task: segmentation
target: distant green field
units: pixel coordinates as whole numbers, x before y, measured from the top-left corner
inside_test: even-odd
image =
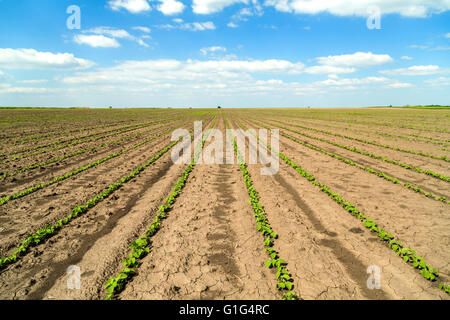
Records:
[[[401,108],[405,108],[422,109],[450,109],[450,106],[435,106],[432,105],[428,106],[405,106]]]

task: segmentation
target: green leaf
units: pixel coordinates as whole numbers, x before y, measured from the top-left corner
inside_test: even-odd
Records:
[[[290,282],[286,282],[285,284],[287,289],[290,290],[292,290],[293,286],[294,285]]]

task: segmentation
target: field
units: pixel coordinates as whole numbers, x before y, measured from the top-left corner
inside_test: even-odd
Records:
[[[0,115],[0,299],[326,299],[450,299],[450,109],[367,108],[363,109],[73,109],[1,109]],[[203,144],[206,150],[217,138],[209,128],[222,131],[224,145],[240,163],[196,163],[200,149],[191,150],[191,164],[174,164],[170,155],[190,134],[172,142],[172,132],[180,127],[194,132],[194,121],[203,121]],[[275,175],[261,175],[264,164],[250,164],[248,151],[251,144],[264,146],[258,129],[279,129],[279,147],[266,147],[279,157],[279,169]],[[251,129],[243,151],[234,140],[226,141],[227,129]],[[81,276],[79,289],[69,288],[77,283],[76,270]],[[212,153],[222,159],[216,150]]]

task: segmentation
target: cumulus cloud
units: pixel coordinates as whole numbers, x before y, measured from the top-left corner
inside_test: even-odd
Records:
[[[450,77],[439,77],[435,79],[430,79],[423,81],[426,83],[432,86],[450,86]]]
[[[389,55],[385,54],[374,54],[370,52],[357,52],[353,54],[335,55],[337,56],[320,57],[316,60],[321,64],[329,66],[340,67],[361,67],[363,68],[376,66],[386,64],[392,62],[393,60]]]
[[[311,14],[328,13],[339,16],[360,16],[365,17],[370,15],[368,8],[372,6],[378,7],[382,14],[399,14],[406,17],[426,17],[432,14],[438,14],[450,10],[450,2],[447,0],[416,0],[412,1],[398,0],[360,0],[356,1],[350,0],[266,0],[264,4],[267,6],[273,6],[276,10],[284,12],[292,12],[300,14]],[[207,0],[202,1],[209,3]]]
[[[27,94],[46,93],[54,91],[52,90],[54,89],[46,88],[26,87],[13,87],[8,86],[8,87],[0,88],[0,93],[20,93]]]
[[[419,76],[432,75],[442,73],[448,73],[448,70],[441,69],[439,66],[435,65],[421,65],[417,66],[412,66],[407,68],[403,68],[387,70],[383,70],[379,71],[381,74],[390,75],[414,76]]]
[[[232,22],[229,22],[227,25],[228,27],[233,28],[237,28],[238,26],[238,25]]]
[[[6,69],[54,69],[58,70],[80,69],[84,69],[92,67],[94,63],[88,60],[77,58],[72,54],[68,53],[60,53],[42,52],[31,49],[22,49],[0,48],[0,66]]]
[[[74,41],[79,44],[84,44],[88,45],[92,47],[115,48],[120,47],[120,43],[115,39],[125,39],[137,42],[139,45],[147,47],[149,46],[140,38],[133,36],[127,31],[122,29],[118,29],[109,27],[102,26],[82,31],[85,34],[90,34],[88,35],[77,35],[74,37]],[[135,27],[142,31],[150,32],[150,29],[143,27]]]
[[[209,21],[205,22],[197,22],[185,23],[169,24],[159,25],[156,27],[163,29],[169,29],[167,30],[174,29],[178,29],[192,31],[200,31],[211,30],[215,30],[216,28],[213,22]]]
[[[101,26],[103,27],[96,27],[82,32],[87,33],[92,33],[102,35],[106,35],[110,36],[114,38],[132,38],[132,37],[126,30],[111,28],[112,27],[107,27]]]
[[[179,60],[164,60],[127,61],[112,67],[99,69],[93,72],[78,72],[62,79],[63,83],[78,90],[84,90],[89,87],[93,93],[103,89],[116,93],[126,89],[126,93],[134,92],[148,95],[155,94],[170,95],[170,97],[185,97],[191,95],[198,90],[204,93],[210,91],[215,95],[226,95],[233,94],[246,96],[256,94],[260,95],[275,92],[279,94],[291,94],[295,95],[316,92],[321,89],[316,85],[312,86],[294,82],[284,82],[280,79],[276,79],[277,75],[301,74],[304,67],[303,63],[284,60],[209,60],[205,61],[193,60],[178,61]],[[256,79],[260,76],[268,77],[269,80]]]
[[[281,99],[285,102],[290,98],[293,104],[298,103],[297,95],[308,95],[313,98],[319,95],[326,95],[353,90],[367,90],[384,89],[407,86],[383,76],[377,76],[361,78],[351,77],[342,79],[335,74],[330,74],[327,80],[312,82],[301,82],[297,79],[292,81],[294,76],[317,71],[309,70],[302,62],[277,59],[262,60],[242,59],[227,60],[223,58],[216,60],[210,58],[206,60],[182,60],[168,59],[118,62],[112,67],[100,67],[94,70],[79,71],[61,78],[60,91],[65,97],[70,97],[72,102],[75,97],[97,97],[101,99],[115,99],[120,102],[132,93],[133,99],[132,104],[151,103],[172,105],[180,103],[199,103],[198,97],[207,99],[212,104],[218,103],[216,98],[220,97],[221,104],[225,103],[222,97],[228,97],[236,101],[253,97],[267,96],[267,100],[263,99],[250,103],[271,102]],[[36,92],[36,97],[46,94],[54,96],[55,91],[45,91],[37,89],[12,89],[12,86],[3,86],[4,93]],[[333,71],[338,72],[350,67],[337,67],[322,65],[318,67],[328,67],[327,72]],[[207,47],[205,52],[226,52],[221,49]]]
[[[123,9],[124,9],[132,13],[140,13],[148,11],[152,10],[151,9],[151,7],[147,1],[148,0],[112,0],[108,2],[108,3],[111,9],[118,11],[118,10]]]
[[[193,0],[192,8],[194,13],[201,14],[209,14],[219,12],[223,10],[226,7],[233,5],[237,3],[243,3],[247,4],[250,2],[247,0]]]
[[[389,84],[385,87],[390,88],[396,89],[399,88],[408,88],[414,86],[410,83],[396,82],[394,82]]]
[[[47,83],[48,81],[48,79],[33,79],[31,80],[22,80],[18,81],[19,83],[28,84],[32,84]]]
[[[370,15],[368,8],[375,6],[379,8],[382,14],[399,14],[406,17],[426,17],[432,14],[438,14],[450,10],[450,2],[447,0],[416,0],[412,1],[396,0],[361,0],[357,1],[349,0],[264,0],[264,6],[274,7],[278,11],[295,13],[300,14],[311,14],[328,13],[339,16],[359,16],[366,17]],[[252,2],[257,10],[262,11],[262,7],[258,5],[256,0],[193,0],[192,6],[194,13],[201,14],[209,14],[219,12],[228,7],[238,3],[248,4]]]
[[[115,48],[120,47],[120,45],[117,41],[116,39],[107,37],[103,35],[75,35],[74,37],[74,41],[78,44],[82,44],[90,46],[96,48]]]
[[[147,27],[141,26],[136,26],[132,28],[134,29],[132,30],[136,30],[146,33],[151,33],[151,29]]]
[[[410,45],[409,48],[417,49],[421,49],[423,50],[429,48],[429,47],[425,45],[421,45],[413,44],[415,45]]]
[[[357,70],[354,68],[347,68],[324,65],[320,65],[322,66],[315,66],[309,67],[305,69],[305,72],[309,74],[313,74],[317,75],[322,74],[340,74],[353,73]]]
[[[450,50],[450,47],[448,46],[436,46],[438,47],[431,48],[430,51],[446,51]]]
[[[300,74],[304,68],[303,64],[299,62],[296,63],[285,60],[209,60],[205,61],[189,60],[185,61],[171,60],[165,60],[127,61],[116,66],[99,70],[94,72],[88,72],[78,73],[73,76],[64,78],[62,82],[69,83],[96,83],[125,82],[150,83],[162,81],[198,81],[202,82],[220,79],[245,79],[250,77],[250,74]]]
[[[413,58],[408,56],[402,56],[401,59],[404,60],[413,60]]]
[[[383,77],[367,77],[365,78],[350,78],[336,79],[330,78],[326,80],[317,82],[315,82],[316,84],[328,86],[342,86],[357,85],[368,84],[381,83],[385,83],[390,81],[390,79]]]
[[[201,48],[200,51],[203,55],[206,55],[217,52],[225,52],[228,50],[224,47],[218,46],[211,46],[213,47],[209,47]]]
[[[165,15],[171,15],[180,14],[185,9],[185,5],[181,2],[176,0],[158,0],[162,3],[156,8]]]

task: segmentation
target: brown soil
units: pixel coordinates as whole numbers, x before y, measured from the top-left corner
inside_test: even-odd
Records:
[[[137,269],[137,274],[119,295],[118,299],[256,299],[280,299],[275,272],[264,265],[268,257],[264,250],[263,236],[256,230],[256,222],[239,164],[197,164],[191,173],[185,186],[152,242],[149,253]],[[287,267],[294,281],[294,290],[304,299],[435,299],[450,299],[448,295],[397,256],[359,221],[280,159],[279,172],[272,176],[261,175],[262,164],[249,165],[248,169],[270,224],[278,236],[273,246],[288,263]],[[102,299],[106,296],[105,283],[123,268],[122,262],[130,252],[129,245],[143,234],[186,167],[172,163],[170,150],[153,164],[84,214],[71,222],[50,239],[31,249],[27,255],[0,271],[0,299]],[[395,111],[390,118],[379,110],[338,111],[330,113],[281,109],[282,110],[229,110],[204,114],[183,110],[94,111],[90,110],[18,113],[0,110],[7,119],[17,119],[14,123],[0,122],[1,153],[32,146],[28,144],[12,147],[6,142],[12,137],[53,133],[37,143],[61,140],[63,125],[69,124],[71,116],[82,130],[67,137],[103,131],[128,125],[178,117],[184,120],[166,122],[191,129],[194,120],[203,120],[204,130],[208,119],[218,115],[216,126],[226,138],[224,115],[234,129],[238,127],[235,118],[249,127],[257,127],[246,121],[272,119],[375,141],[403,148],[436,154],[447,154],[438,145],[372,135],[363,136],[345,129],[363,127],[347,120],[363,119],[356,114],[367,113],[366,121],[384,123],[391,121],[394,126],[410,123],[427,129],[422,134],[443,142],[448,138],[439,113],[425,114],[421,111],[403,111],[405,120]],[[450,283],[450,226],[449,205],[430,199],[280,136],[280,151],[365,213],[382,227],[396,235],[440,272],[439,282]],[[171,134],[166,134],[141,147],[60,182],[0,206],[0,258],[10,254],[26,236],[68,215],[73,207],[82,204],[145,162],[170,143]],[[142,141],[167,129],[162,128],[105,148],[1,180],[0,196],[13,194],[37,184],[42,183]],[[450,197],[450,190],[446,182],[290,132],[285,132],[299,139],[390,175],[417,184],[425,190]],[[403,153],[288,125],[292,129],[450,175],[449,162]],[[0,172],[9,172],[64,154],[161,126],[157,123],[151,127],[1,165]],[[81,290],[68,290],[66,269],[74,264],[81,269]],[[381,267],[381,290],[368,289],[368,268],[374,265]],[[419,130],[368,125],[365,130],[403,135],[416,134]],[[102,122],[91,118],[104,115]]]

